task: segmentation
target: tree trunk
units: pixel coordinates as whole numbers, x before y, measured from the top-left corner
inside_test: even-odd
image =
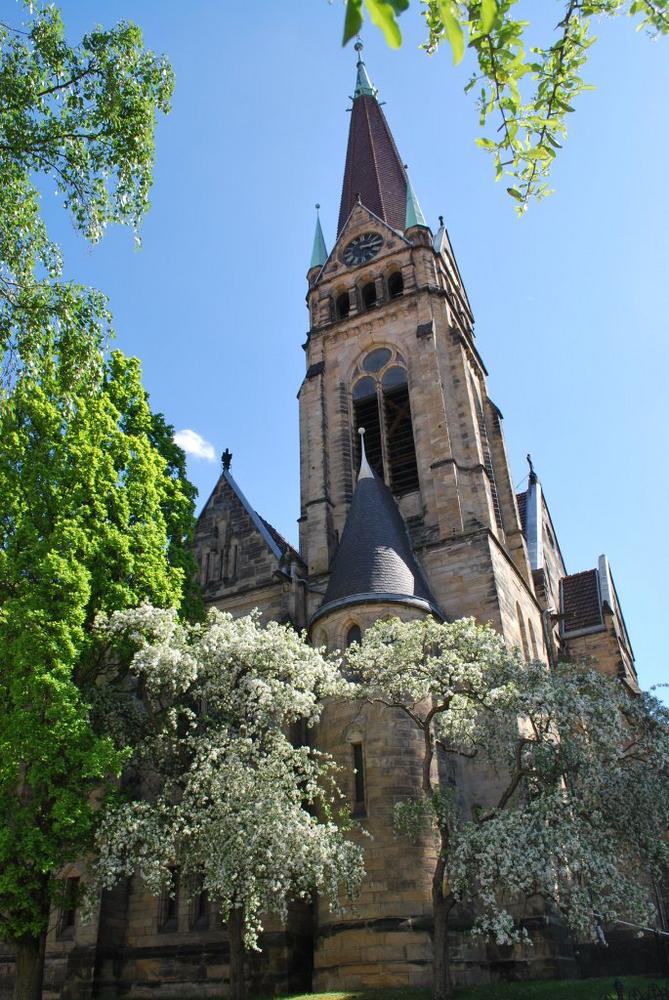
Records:
[[[230,997],[234,1000],[246,1000],[246,986],[244,974],[244,954],[245,956],[243,937],[243,908],[235,908],[230,911],[227,923],[230,954]]]
[[[440,849],[433,876],[432,885],[433,920],[433,1000],[447,1000],[451,995],[451,988],[448,935],[450,911],[454,902],[450,894],[444,896],[444,882],[449,836],[448,830],[443,827],[440,831]]]
[[[46,932],[40,936],[32,937],[25,936],[16,942],[16,973],[14,993],[14,1000],[41,1000],[44,967]]]
[[[433,920],[434,924],[433,943],[433,1000],[447,1000],[451,995],[451,986],[449,960],[449,949],[448,932],[450,908],[444,898],[442,890],[438,898],[433,897]]]

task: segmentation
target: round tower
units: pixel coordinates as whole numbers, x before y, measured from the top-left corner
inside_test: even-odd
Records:
[[[327,705],[314,738],[319,749],[332,755],[341,767],[338,783],[362,832],[357,835],[366,847],[366,877],[356,903],[335,915],[323,902],[318,908],[314,965],[314,989],[321,990],[375,986],[392,987],[429,984],[431,972],[430,917],[431,911],[431,874],[434,864],[434,845],[430,838],[416,846],[393,836],[393,806],[420,787],[423,744],[407,716],[378,705],[333,702]],[[442,617],[413,553],[404,520],[390,491],[369,466],[362,445],[359,477],[321,606],[311,618],[312,642],[339,650],[359,640],[367,627],[382,617],[398,617],[407,620],[429,614]]]

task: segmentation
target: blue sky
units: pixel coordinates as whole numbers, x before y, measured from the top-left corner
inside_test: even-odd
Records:
[[[669,479],[666,456],[669,223],[668,40],[652,42],[624,18],[597,24],[598,42],[584,74],[598,89],[579,98],[552,178],[557,193],[519,221],[485,154],[476,147],[477,117],[472,98],[463,95],[469,65],[453,68],[446,49],[431,58],[418,49],[424,32],[416,0],[403,20],[405,42],[400,52],[389,51],[376,31],[364,30],[366,62],[429,223],[445,216],[476,318],[477,343],[490,373],[489,392],[502,411],[515,482],[523,489],[528,450],[541,477],[569,572],[591,568],[602,551],[609,555],[644,687],[665,680],[664,624],[667,551],[665,525]],[[212,0],[65,0],[61,5],[71,37],[92,25],[130,17],[143,27],[147,44],[171,58],[178,79],[172,114],[159,122],[153,206],[143,228],[143,250],[134,253],[131,234],[116,229],[95,249],[82,244],[66,217],[46,205],[54,234],[65,247],[68,273],[109,293],[120,348],[141,358],[152,402],[177,429],[192,429],[213,445],[216,456],[227,446],[234,453],[233,472],[252,504],[294,543],[299,506],[297,391],[304,372],[305,292],[317,200],[329,248],[335,234],[355,66],[354,51],[339,47],[343,5],[322,0],[258,0],[246,4]],[[521,6],[545,40],[561,4],[527,0]],[[191,457],[189,470],[204,502],[217,477],[217,463]],[[7,20],[19,7],[3,0]]]

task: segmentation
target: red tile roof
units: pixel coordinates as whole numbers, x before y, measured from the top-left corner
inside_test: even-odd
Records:
[[[515,495],[516,497],[519,513],[522,531],[526,535],[526,513],[527,491]]]
[[[564,577],[561,584],[562,602],[562,633],[568,633],[603,625],[600,594],[597,569],[593,569]]]
[[[355,98],[352,109],[338,227],[340,233],[359,196],[362,204],[393,228],[404,230],[406,205],[406,176],[401,159],[383,112],[376,98],[368,95],[363,95]]]

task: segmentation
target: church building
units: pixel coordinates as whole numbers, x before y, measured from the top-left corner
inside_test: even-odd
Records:
[[[502,414],[487,392],[487,370],[476,343],[473,312],[444,219],[433,229],[426,220],[362,58],[360,42],[336,241],[328,252],[318,219],[307,280],[308,330],[303,381],[299,389],[301,498],[298,551],[257,511],[233,476],[230,453],[198,520],[195,544],[205,602],[239,616],[258,607],[264,618],[307,629],[312,643],[335,650],[359,640],[369,625],[381,617],[456,619],[466,615],[491,624],[527,659],[594,658],[599,669],[638,691],[634,659],[608,559],[595,553],[584,571],[567,573],[543,488],[531,462],[527,490],[516,495],[504,440]],[[393,805],[419,785],[422,749],[409,721],[372,706],[328,704],[312,739],[342,765],[341,782],[355,818],[372,836],[366,851],[367,875],[358,901],[340,915],[319,904],[309,913],[296,908],[285,928],[272,923],[253,965],[253,983],[268,994],[286,988],[333,989],[430,985],[431,840],[414,847],[392,835]],[[48,976],[53,988],[81,995],[84,980],[95,994],[172,997],[220,995],[227,977],[227,945],[207,899],[155,899],[135,880],[107,894],[92,925],[63,921],[50,934]],[[485,981],[498,974],[506,962],[525,962],[525,976],[557,975],[567,953],[558,929],[526,952],[506,956],[457,934],[452,949],[456,982]],[[473,770],[461,790],[465,805],[485,797],[487,776]],[[527,912],[527,926],[546,924],[543,914]]]

